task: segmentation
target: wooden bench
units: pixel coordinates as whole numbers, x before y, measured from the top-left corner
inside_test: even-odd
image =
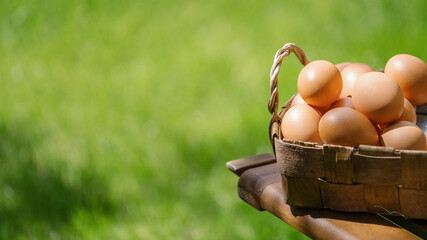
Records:
[[[300,208],[287,205],[285,201],[281,183],[281,178],[277,168],[274,156],[271,154],[262,154],[254,156],[231,161],[226,164],[227,168],[239,176],[238,187],[238,194],[240,198],[253,207],[260,211],[266,210],[309,237],[315,239],[423,239],[427,239],[427,220],[409,220],[399,216],[387,216],[379,214],[363,213],[348,213],[322,209]]]

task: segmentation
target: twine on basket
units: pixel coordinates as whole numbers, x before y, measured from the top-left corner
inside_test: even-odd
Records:
[[[392,215],[399,216],[406,218],[407,217],[403,214],[399,212],[395,211],[390,211],[387,209],[379,205],[374,205],[374,207],[380,208],[385,211],[388,215]]]
[[[274,151],[274,137],[279,137],[279,124],[278,122],[280,113],[277,113],[279,101],[278,88],[278,77],[281,65],[284,58],[290,55],[291,51],[297,56],[299,60],[305,67],[309,62],[303,51],[299,47],[292,43],[287,43],[281,48],[277,51],[274,60],[270,73],[270,88],[271,94],[268,105],[269,112],[272,114],[269,125],[269,134],[270,140]]]

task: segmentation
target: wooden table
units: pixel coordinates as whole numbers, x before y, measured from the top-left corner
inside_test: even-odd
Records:
[[[301,208],[289,206],[285,202],[280,175],[277,168],[274,156],[270,154],[263,154],[235,160],[226,163],[227,168],[239,176],[238,187],[238,194],[240,198],[253,207],[260,211],[266,210],[306,235],[311,238],[316,239],[427,239],[427,220],[408,220],[398,216],[387,216],[378,214],[362,213],[349,213],[334,211],[326,209],[321,209]]]

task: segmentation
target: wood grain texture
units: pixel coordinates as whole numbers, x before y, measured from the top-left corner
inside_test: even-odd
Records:
[[[423,189],[427,192],[427,151],[401,151],[401,159],[402,185],[404,188]]]
[[[359,154],[371,156],[397,156],[397,153],[395,153],[395,149],[392,147],[377,146],[365,145],[359,145],[358,150],[357,150]]]
[[[237,175],[240,176],[245,170],[259,166],[268,164],[276,162],[274,155],[266,153],[267,154],[262,154],[233,160],[226,163],[226,167],[231,171]]]
[[[238,186],[238,196],[247,203],[256,209],[260,211],[264,211],[263,210],[260,205],[260,197],[251,191],[248,191],[240,186]]]
[[[341,184],[337,184],[329,183],[325,181],[319,180],[323,205],[325,208],[329,208],[335,210],[345,211],[352,212],[366,212],[365,202],[364,195],[364,186],[360,184],[351,185]]]
[[[286,176],[315,178],[322,177],[325,175],[324,171],[322,151],[322,147],[318,146],[302,146],[297,144],[289,143],[283,141],[276,138],[275,139],[276,154],[277,162],[279,167],[279,171]]]
[[[325,173],[325,177],[328,182],[335,183],[339,183],[352,184],[353,177],[351,160],[351,156],[354,149],[353,147],[347,147],[332,145],[324,145],[323,147],[324,169]]]
[[[272,144],[273,152],[275,149],[275,139],[279,138],[280,134],[280,124],[272,119],[270,122],[269,129],[269,133],[271,137],[270,140],[271,146]],[[273,117],[277,116],[275,115],[271,116]]]
[[[281,182],[280,175],[278,171],[276,162],[271,164],[265,165],[249,169],[244,172],[241,176],[238,182],[238,193],[240,198],[247,202],[252,206],[260,210],[261,210],[259,202],[260,196],[265,187],[272,183],[277,182]]]
[[[396,214],[400,215],[401,210],[400,208],[400,204],[398,190],[398,186],[377,186],[365,185],[364,187],[366,206],[367,211],[372,212],[392,214]]]
[[[283,185],[283,187],[287,186],[287,202],[289,205],[301,207],[310,207],[321,208],[323,207],[321,198],[319,182],[317,178],[294,177],[286,176],[285,177],[286,184]],[[282,180],[284,179],[282,176]]]
[[[408,217],[418,219],[427,219],[427,191],[423,190],[422,190],[399,188],[399,195],[401,204],[401,208],[402,214]]]
[[[382,215],[380,214],[378,215],[392,222],[414,234],[422,239],[427,239],[427,221],[411,219],[406,219],[400,216],[396,216]]]
[[[356,153],[352,156],[354,182],[359,183],[371,185],[397,185],[401,184],[401,162],[400,157],[396,156],[369,156]]]

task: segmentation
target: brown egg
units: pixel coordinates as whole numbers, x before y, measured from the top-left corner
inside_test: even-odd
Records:
[[[376,123],[381,124],[393,122],[400,117],[403,111],[404,101],[403,93],[395,80],[386,74],[378,72],[370,72],[361,76],[357,81],[353,88],[352,94],[353,104],[355,108]]]
[[[383,131],[381,135],[382,145],[392,147],[396,149],[413,150],[427,150],[426,147],[427,142],[426,137],[421,129],[415,124],[410,122],[404,121],[400,121],[390,125]]]
[[[406,54],[400,54],[392,57],[386,64],[384,72],[391,77],[397,81],[403,92],[405,98],[407,98],[414,106],[421,105],[427,102],[427,64],[422,60],[414,56]]]
[[[304,101],[299,93],[298,92],[292,100],[290,107],[292,107],[296,105],[302,104],[306,104],[306,105],[308,104]],[[317,107],[313,106],[309,105],[320,112],[319,113],[323,114],[327,111],[329,110],[329,106],[327,107]]]
[[[341,98],[351,96],[352,94],[351,92],[355,84],[357,79],[362,75],[368,72],[373,72],[376,70],[375,69],[368,65],[363,63],[352,63],[346,67],[341,72],[343,84],[342,90],[340,96]]]
[[[305,66],[301,71],[298,77],[298,82],[297,87],[300,94],[304,101],[311,105],[318,107],[326,107],[332,104],[339,97],[342,87],[342,80],[341,75],[339,71],[336,66],[331,63],[327,61],[322,60],[318,60],[310,63]]]
[[[411,103],[405,97],[404,100],[404,106],[403,111],[401,115],[396,121],[406,121],[411,122],[415,124],[417,120],[416,112],[415,109]]]
[[[354,104],[353,106],[352,98],[348,97],[343,97],[345,98],[341,98],[336,101],[330,106],[330,110],[335,108],[342,107],[347,107],[355,109],[354,108]]]
[[[319,132],[320,136],[326,143],[331,144],[349,146],[357,146],[361,144],[370,145],[378,145],[379,137],[376,129],[369,119],[361,113],[351,108],[345,107],[339,107],[331,110],[324,114],[320,120],[319,125]]]
[[[307,104],[302,98],[300,94],[298,92],[294,97],[291,103],[291,107],[296,105],[303,104]]]
[[[285,114],[281,122],[281,131],[284,138],[288,139],[301,141],[314,142],[320,144],[324,144],[320,138],[318,130],[318,124],[321,117],[320,113],[309,105],[300,104],[292,107]]]
[[[344,63],[340,63],[336,65],[336,66],[340,72],[346,67],[352,63],[349,62],[342,62]]]

